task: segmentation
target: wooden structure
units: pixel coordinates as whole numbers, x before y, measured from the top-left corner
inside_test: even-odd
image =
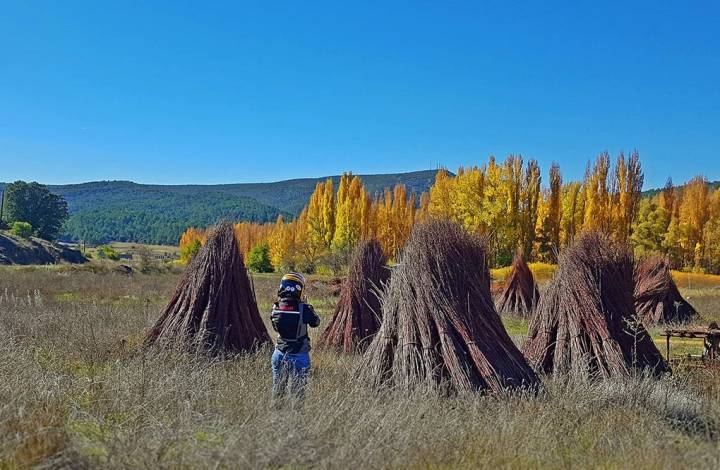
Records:
[[[708,359],[713,360],[720,359],[720,328],[715,324],[710,327],[667,328],[663,333],[666,338],[666,352],[667,360],[670,361],[670,337],[684,338],[703,339],[704,343],[703,352],[701,359]]]

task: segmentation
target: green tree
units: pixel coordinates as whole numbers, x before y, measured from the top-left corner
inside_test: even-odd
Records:
[[[666,235],[666,230],[670,222],[670,214],[658,203],[653,199],[647,198],[640,201],[638,215],[633,225],[632,234],[630,238],[635,248],[635,253],[637,257],[642,257],[663,252],[663,245]]]
[[[12,224],[11,231],[12,234],[23,238],[29,238],[32,234],[32,226],[28,222],[17,221]]]
[[[268,243],[264,242],[258,244],[251,249],[248,255],[247,267],[250,271],[255,272],[264,273],[273,272],[273,268],[270,257],[270,249]]]
[[[17,181],[6,186],[5,203],[5,220],[10,224],[18,221],[30,223],[38,237],[53,240],[59,235],[61,228],[68,217],[68,210],[66,201],[60,196],[52,193],[43,185],[36,182],[28,183],[21,181]]]
[[[197,238],[189,242],[189,244],[182,246],[180,250],[180,258],[182,262],[186,264],[193,259],[195,255],[199,252],[202,246],[200,239]]]

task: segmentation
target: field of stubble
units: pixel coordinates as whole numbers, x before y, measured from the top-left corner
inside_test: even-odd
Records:
[[[220,360],[138,349],[145,331],[154,321],[178,280],[178,274],[132,275],[44,268],[1,268],[0,273],[0,468],[44,467],[49,468],[239,468],[278,467],[363,468],[394,467],[432,468],[443,467],[591,467],[676,468],[720,465],[720,371],[678,366],[674,375],[657,382],[646,378],[573,385],[549,378],[539,396],[467,396],[444,398],[430,394],[375,393],[352,379],[360,358],[313,350],[313,374],[303,409],[276,411],[270,405],[269,348],[254,354]],[[720,290],[702,286],[688,292],[706,322],[720,312]],[[308,295],[326,320],[336,300],[325,285],[315,282]],[[277,276],[254,276],[259,305],[264,313],[271,303]],[[522,341],[525,323],[508,320],[506,324],[518,343]],[[677,343],[678,351],[694,352],[695,344]]]

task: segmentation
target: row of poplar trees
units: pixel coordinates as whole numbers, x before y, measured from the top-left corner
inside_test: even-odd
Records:
[[[509,264],[515,251],[520,249],[532,261],[556,262],[558,251],[584,230],[598,229],[609,233],[619,240],[632,242],[641,256],[657,253],[668,254],[677,266],[711,270],[720,268],[709,261],[713,255],[720,259],[720,247],[710,246],[709,240],[720,232],[720,191],[711,192],[702,178],[693,179],[683,190],[670,186],[653,198],[642,198],[643,174],[638,154],[634,152],[627,156],[622,153],[613,161],[606,152],[587,165],[583,182],[563,182],[559,165],[549,167],[547,184],[543,188],[541,169],[535,160],[524,161],[522,157],[511,155],[499,164],[492,156],[486,165],[459,169],[455,175],[440,169],[429,192],[416,196],[400,184],[379,195],[369,194],[358,176],[343,174],[336,189],[333,179],[318,183],[305,208],[296,219],[289,221],[280,217],[274,224],[238,223],[235,228],[242,251],[247,255],[253,250],[262,249],[274,269],[337,272],[343,269],[351,250],[360,239],[375,236],[391,258],[395,258],[406,242],[414,224],[431,217],[449,219],[461,224],[471,232],[485,236],[489,243],[492,265],[501,266]],[[187,247],[201,244],[206,232],[192,228],[183,234],[180,245],[187,258],[193,254]]]
[[[697,176],[680,188],[674,187],[670,179],[661,192],[641,200],[631,236],[637,255],[642,256],[660,253],[667,255],[674,266],[681,269],[714,273],[720,273],[720,188],[712,190],[703,176]]]

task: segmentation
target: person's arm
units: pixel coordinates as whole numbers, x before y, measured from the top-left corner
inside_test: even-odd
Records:
[[[313,306],[309,304],[305,304],[303,315],[303,319],[309,326],[314,328],[319,326],[321,321],[319,317],[314,310]]]
[[[277,308],[277,303],[274,303],[272,307],[271,308],[269,316],[271,327],[272,325],[273,330],[277,332],[277,329],[276,324],[273,318],[273,313]]]

